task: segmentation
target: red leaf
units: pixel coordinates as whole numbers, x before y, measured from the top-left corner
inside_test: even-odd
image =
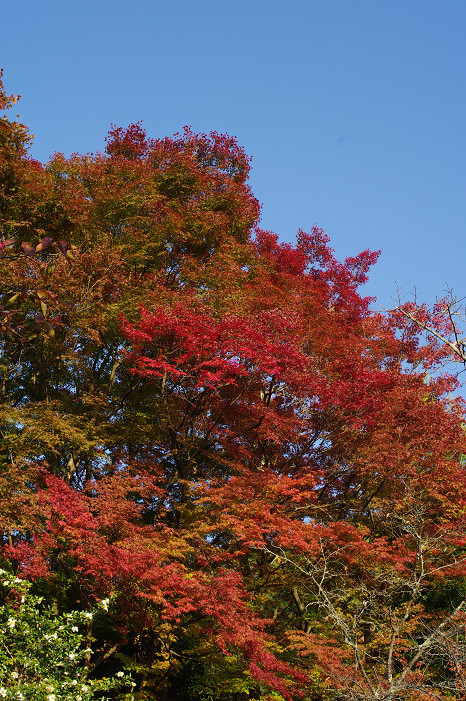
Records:
[[[44,237],[41,241],[35,248],[35,252],[40,252],[45,250],[51,245],[52,241],[53,240],[49,237]]]
[[[22,242],[21,246],[23,250],[23,251],[27,256],[32,258],[35,257],[35,248],[28,243],[24,242]]]

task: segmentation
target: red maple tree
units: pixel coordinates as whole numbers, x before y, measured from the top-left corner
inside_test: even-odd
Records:
[[[95,676],[106,673],[119,658],[134,674],[139,699],[292,699],[397,699],[460,698],[464,688],[462,636],[464,628],[464,439],[462,403],[448,396],[455,379],[433,373],[443,359],[434,341],[421,342],[418,327],[399,312],[378,315],[358,290],[379,253],[365,252],[340,264],[321,229],[298,233],[296,244],[281,244],[274,234],[258,229],[259,207],[247,184],[249,160],[233,138],[214,133],[197,135],[188,129],[172,138],[151,141],[139,124],[110,132],[105,154],[55,156],[44,166],[27,157],[20,125],[0,130],[2,251],[2,371],[0,508],[3,518],[2,566],[28,576],[59,608],[90,607],[95,599],[112,595],[108,617],[89,630],[96,653],[86,661]]]

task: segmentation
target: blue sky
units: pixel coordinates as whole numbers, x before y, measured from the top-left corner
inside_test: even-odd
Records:
[[[399,285],[407,294],[415,287],[422,298],[432,300],[450,285],[459,296],[466,295],[464,248],[466,224],[465,170],[466,158],[466,2],[462,0],[247,0],[172,0],[164,3],[153,0],[33,1],[3,3],[0,60],[7,90],[23,94],[18,111],[36,136],[32,154],[44,162],[54,150],[66,153],[103,150],[105,135],[112,123],[121,126],[141,119],[151,137],[169,136],[189,123],[196,132],[214,130],[234,135],[252,157],[251,187],[263,206],[262,227],[276,231],[282,240],[292,241],[298,228],[308,230],[316,223],[327,232],[339,259],[367,248],[384,251],[364,292],[377,297],[381,306],[391,306]]]

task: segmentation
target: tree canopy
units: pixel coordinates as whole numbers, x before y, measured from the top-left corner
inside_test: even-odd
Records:
[[[110,698],[204,701],[391,700],[463,699],[466,691],[465,648],[464,412],[462,402],[451,395],[457,381],[441,370],[450,349],[429,337],[423,341],[417,321],[399,309],[387,314],[375,313],[359,290],[379,253],[367,251],[339,263],[323,230],[299,231],[295,245],[280,243],[276,235],[259,228],[260,208],[248,185],[249,159],[234,138],[219,134],[195,134],[188,128],[171,138],[149,139],[140,124],[110,130],[105,153],[65,156],[57,152],[45,166],[28,156],[28,129],[5,117],[0,123],[0,374],[0,512],[3,520],[0,567],[30,584],[59,617],[73,611],[90,612],[101,599],[110,603],[85,629],[89,652],[81,657],[82,675],[101,680],[124,668],[136,687],[110,691]],[[11,680],[0,680],[11,697],[34,677],[19,661]],[[13,103],[1,88],[0,107]]]

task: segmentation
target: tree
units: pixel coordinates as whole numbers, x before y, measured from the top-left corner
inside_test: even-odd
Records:
[[[231,137],[184,132],[169,139],[149,140],[140,124],[111,130],[105,154],[54,156],[45,167],[29,158],[23,145],[11,142],[9,128],[0,132],[2,168],[0,202],[5,252],[2,258],[1,423],[2,437],[0,492],[3,525],[2,567],[32,581],[34,586],[58,612],[90,611],[98,599],[112,597],[108,614],[86,630],[94,652],[83,659],[90,679],[111,676],[122,666],[134,676],[136,699],[389,699],[462,698],[464,587],[463,534],[464,452],[463,409],[460,401],[447,397],[454,378],[431,376],[440,359],[434,343],[421,343],[418,329],[399,312],[378,316],[358,292],[378,254],[367,251],[340,264],[335,258],[321,229],[298,233],[296,245],[280,244],[274,234],[258,229],[259,207],[247,184],[249,159]]]

